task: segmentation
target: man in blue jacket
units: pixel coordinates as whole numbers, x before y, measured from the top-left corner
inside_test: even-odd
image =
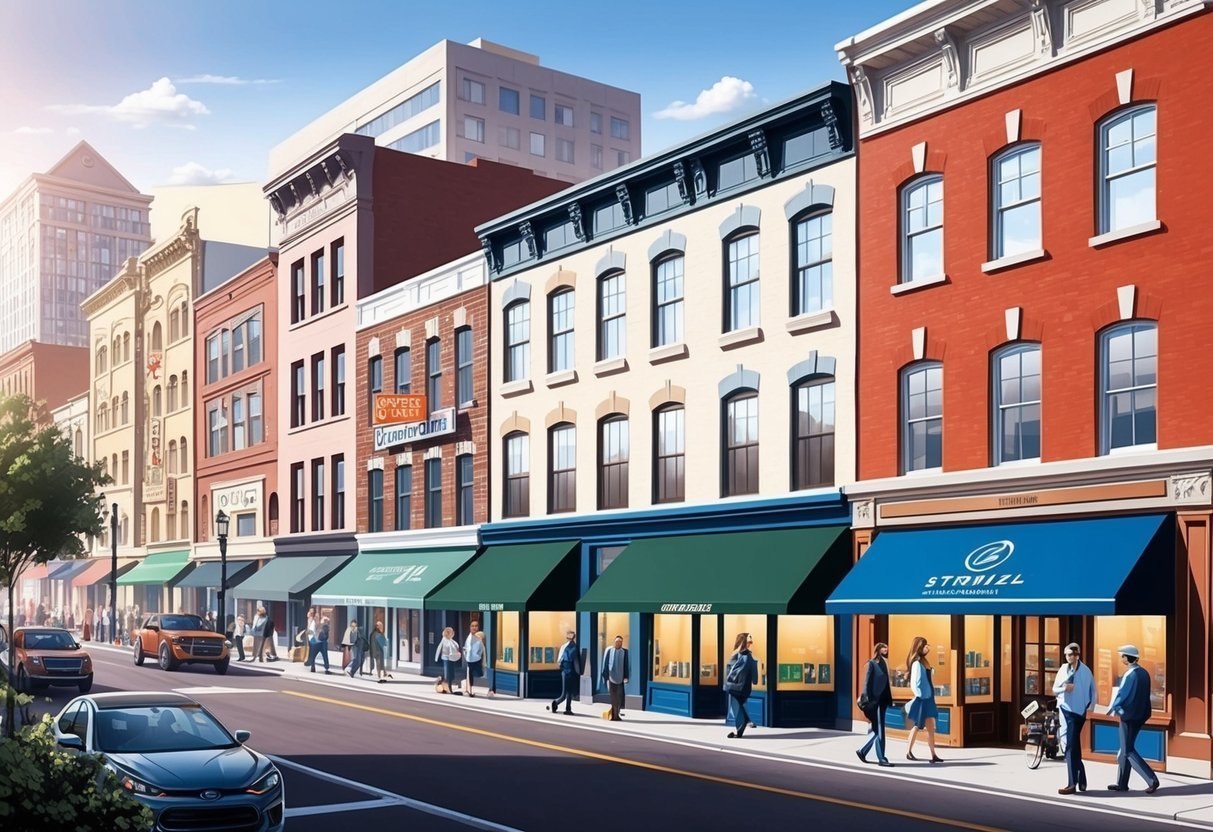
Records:
[[[1138,664],[1139,650],[1133,645],[1124,645],[1117,649],[1121,660],[1126,669],[1107,712],[1120,716],[1120,748],[1118,754],[1118,772],[1117,783],[1107,786],[1111,791],[1127,791],[1131,766],[1147,783],[1146,794],[1153,794],[1159,787],[1159,780],[1135,748],[1135,742],[1144,724],[1151,714],[1150,690],[1151,682],[1149,673]]]
[[[551,703],[550,710],[555,714],[561,703],[565,704],[565,715],[572,715],[571,705],[579,695],[580,677],[583,671],[581,653],[577,643],[576,631],[570,630],[566,634],[566,642],[561,649],[557,659],[561,674],[562,684],[561,696]]]

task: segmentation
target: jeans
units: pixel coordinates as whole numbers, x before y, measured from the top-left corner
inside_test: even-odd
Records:
[[[345,669],[355,674],[359,672],[361,668],[364,656],[364,649],[357,647],[351,647],[351,659],[349,665]]]
[[[610,719],[616,721],[620,719],[620,712],[624,704],[625,696],[625,682],[616,683],[608,679],[608,687],[610,695],[611,709],[611,714]]]
[[[316,662],[322,657],[326,672],[330,669],[327,640],[313,640],[309,642],[309,655],[307,665],[314,669]]]
[[[1135,749],[1135,742],[1144,724],[1142,721],[1122,719],[1120,725],[1120,748],[1117,759],[1118,767],[1117,784],[1127,788],[1130,774],[1130,766],[1150,785],[1155,785],[1159,782],[1157,777],[1146,762]]]
[[[1081,733],[1085,724],[1085,714],[1078,714],[1061,708],[1060,713],[1063,721],[1065,742],[1064,752],[1067,769],[1067,787],[1087,786],[1087,780],[1084,763],[1082,759],[1081,738]]]
[[[748,697],[743,698],[735,694],[730,693],[729,695],[733,705],[734,732],[737,737],[742,737],[748,724],[751,720],[745,706]]]
[[[561,694],[552,704],[552,711],[555,712],[561,703],[565,703],[566,712],[571,713],[571,708],[572,704],[579,696],[579,675],[571,671],[562,671],[562,689]]]
[[[882,762],[887,762],[886,749],[886,716],[887,706],[882,704],[875,704],[862,712],[871,724],[866,742],[859,751],[860,756],[866,756],[871,749],[875,747],[877,759]]]
[[[243,635],[237,635],[233,632],[226,633],[226,635],[238,652],[238,661],[245,661],[245,653],[243,645]]]
[[[443,659],[443,676],[447,685],[450,687],[454,686],[458,666],[460,662],[456,660]]]

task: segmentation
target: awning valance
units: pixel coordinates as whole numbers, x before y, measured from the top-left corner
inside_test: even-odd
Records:
[[[231,591],[233,597],[254,600],[283,602],[308,596],[317,587],[350,560],[348,555],[329,556],[280,556],[273,559]]]
[[[579,572],[577,558],[571,555],[580,546],[577,540],[489,546],[461,572],[426,599],[426,609],[495,611],[572,610],[577,599]]]
[[[361,553],[312,594],[314,603],[421,609],[427,595],[472,558],[476,549],[472,547],[432,550],[405,550]]]
[[[166,584],[170,582],[189,566],[189,550],[174,551],[150,554],[141,560],[136,567],[118,578],[118,585],[141,585],[161,583]]]
[[[219,561],[197,562],[194,569],[173,585],[178,588],[206,588],[217,589],[219,585],[222,565]],[[253,560],[227,560],[227,587],[229,591],[256,571],[257,561]]]

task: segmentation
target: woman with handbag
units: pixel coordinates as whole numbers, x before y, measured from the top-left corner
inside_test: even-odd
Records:
[[[886,756],[885,718],[887,709],[892,703],[892,698],[887,665],[888,645],[882,642],[876,644],[872,658],[868,660],[865,672],[865,680],[856,704],[871,724],[866,743],[855,753],[863,763],[868,763],[867,755],[874,745],[879,766],[892,767]]]
[[[372,633],[370,641],[370,652],[372,663],[372,672],[378,676],[377,683],[385,683],[387,678],[391,678],[391,674],[387,672],[386,662],[388,657],[389,643],[384,632],[384,626],[382,621],[376,621]]]
[[[443,676],[435,687],[441,693],[451,693],[457,670],[462,656],[453,628],[447,626],[442,633],[442,637],[435,654],[435,661],[441,661],[443,668]]]
[[[907,666],[910,671],[913,698],[905,707],[907,718],[913,725],[908,737],[907,760],[918,760],[912,755],[913,747],[919,731],[925,727],[932,763],[938,763],[943,761],[936,755],[934,729],[938,710],[935,699],[935,690],[932,677],[932,669],[926,658],[930,648],[926,638],[919,636],[914,639],[912,647],[907,659]]]

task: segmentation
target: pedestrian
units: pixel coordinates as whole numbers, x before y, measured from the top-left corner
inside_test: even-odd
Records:
[[[77,617],[76,612],[76,608],[72,608],[68,613],[67,623],[67,629],[74,632],[76,628],[76,621]]]
[[[483,633],[479,630],[479,621],[473,620],[470,624],[470,632],[464,644],[463,651],[466,663],[466,672],[464,684],[464,692],[470,697],[474,697],[475,680],[484,675],[484,665],[486,654]]]
[[[137,608],[132,606],[127,608],[126,621],[127,631],[129,640],[133,645],[133,634],[138,625],[137,616]]]
[[[308,645],[307,658],[305,661],[305,666],[313,668],[316,657],[316,635],[319,627],[319,623],[316,616],[315,608],[312,608],[308,611],[304,629],[300,633],[299,639]]]
[[[1076,643],[1071,643],[1066,646],[1064,653],[1066,661],[1056,675],[1053,690],[1062,719],[1059,728],[1059,739],[1064,751],[1067,769],[1067,786],[1058,790],[1059,794],[1067,795],[1087,790],[1087,778],[1082,756],[1082,731],[1085,724],[1087,710],[1095,703],[1095,686],[1092,672],[1080,659],[1080,646]]]
[[[264,662],[263,654],[265,647],[267,616],[264,606],[258,606],[250,629],[253,639],[252,661],[257,662]]]
[[[560,696],[550,704],[551,713],[556,713],[561,703],[565,705],[564,714],[569,715],[573,714],[571,707],[574,699],[579,697],[580,677],[583,670],[580,650],[577,645],[576,631],[570,629],[566,633],[566,642],[560,649],[557,661],[561,674],[562,687]]]
[[[246,630],[246,622],[243,614],[239,614],[234,618],[232,631],[226,634],[228,638],[236,648],[238,653],[238,661],[241,662],[247,661],[244,648],[244,637]]]
[[[107,642],[113,640],[112,623],[112,606],[106,606],[102,612],[102,620],[101,629],[103,642]]]
[[[629,651],[624,645],[623,635],[616,635],[612,645],[606,648],[602,660],[601,679],[608,689],[610,697],[610,721],[621,721],[621,711],[624,704],[626,682],[629,678]]]
[[[311,663],[311,672],[315,672],[315,665],[318,660],[323,659],[326,675],[331,675],[330,664],[328,654],[328,643],[330,636],[330,619],[326,616],[320,619],[320,623],[316,632],[314,652],[314,657]]]
[[[935,723],[938,713],[932,676],[932,669],[926,658],[930,648],[926,638],[919,636],[914,639],[907,660],[913,697],[905,706],[906,716],[914,724],[909,734],[906,758],[910,760],[918,760],[913,755],[913,747],[919,731],[925,727],[932,763],[938,763],[943,761],[937,756],[935,746]]]
[[[352,679],[360,669],[368,643],[356,619],[350,623],[348,633],[350,638],[348,663],[342,668]]]
[[[1156,775],[1135,748],[1135,742],[1144,724],[1151,714],[1150,688],[1151,684],[1150,674],[1139,663],[1140,654],[1136,646],[1128,644],[1117,648],[1122,664],[1126,669],[1108,709],[1109,714],[1119,715],[1120,719],[1117,783],[1109,785],[1108,789],[1114,791],[1127,791],[1131,766],[1147,783],[1146,794],[1153,794],[1159,787],[1160,783]]]
[[[448,626],[443,629],[442,638],[435,652],[435,662],[442,662],[443,674],[435,689],[442,693],[452,693],[451,687],[454,682],[456,670],[462,656],[453,628]]]
[[[279,657],[276,648],[276,625],[271,612],[267,611],[266,615],[265,632],[265,644],[266,662],[278,661]]]
[[[874,747],[879,765],[885,767],[894,766],[887,758],[886,747],[886,710],[893,703],[887,664],[889,649],[886,643],[880,642],[875,645],[873,655],[866,664],[865,677],[861,693],[858,699],[858,705],[870,723],[870,728],[866,742],[856,753],[860,760],[866,764],[868,752]]]
[[[86,608],[83,621],[82,638],[85,641],[91,641],[94,631],[94,624],[95,618],[93,608]],[[21,623],[19,620],[18,627]]]
[[[378,677],[378,683],[385,683],[387,678],[392,678],[391,674],[387,672],[386,662],[388,657],[389,642],[385,635],[382,621],[375,621],[370,642],[370,652],[372,664],[372,670]]]
[[[741,632],[735,639],[734,652],[727,663],[722,688],[729,698],[734,724],[734,730],[728,733],[727,738],[742,738],[747,727],[752,724],[746,705],[754,684],[758,682],[758,665],[752,654],[753,637],[749,632]]]

